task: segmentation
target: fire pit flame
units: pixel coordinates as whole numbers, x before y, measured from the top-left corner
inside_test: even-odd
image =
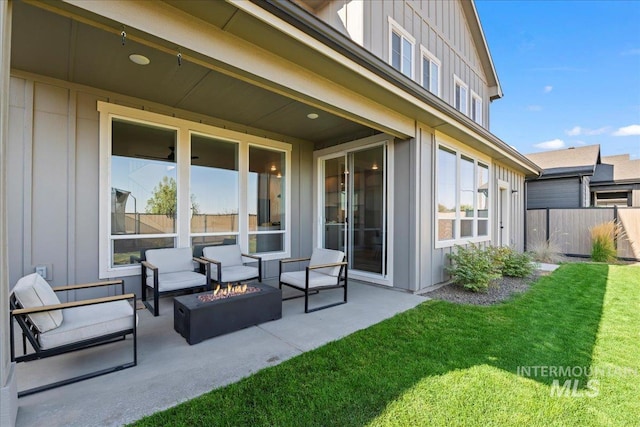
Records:
[[[228,283],[225,288],[218,284],[212,293],[200,295],[198,299],[204,302],[209,301],[219,300],[220,299],[229,298],[249,293],[260,292],[260,288],[249,286],[245,283],[240,283],[236,285],[232,285],[231,283]]]

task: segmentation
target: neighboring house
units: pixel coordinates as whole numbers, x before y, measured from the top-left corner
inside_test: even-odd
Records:
[[[640,160],[631,160],[629,155],[609,156],[601,156],[599,144],[530,154],[526,156],[544,170],[540,176],[527,178],[527,209],[546,208],[571,208],[597,206],[640,206]]]
[[[2,48],[0,138],[6,157],[1,157],[6,178],[5,209],[9,231],[1,237],[10,250],[3,257],[6,288],[39,265],[47,266],[47,278],[53,286],[123,276],[128,290],[139,292],[139,259],[146,248],[234,243],[266,259],[266,277],[277,277],[278,259],[309,255],[314,247],[343,248],[348,254],[350,277],[414,292],[445,280],[446,255],[457,244],[502,244],[524,249],[524,177],[538,175],[539,167],[489,132],[489,103],[503,95],[475,7],[472,1],[236,1],[8,1],[0,2],[0,44]],[[5,292],[0,303],[8,305]]]
[[[596,166],[596,170],[590,182],[591,206],[629,206],[640,207],[640,159],[631,160],[629,154],[609,156],[602,156],[601,163]]]

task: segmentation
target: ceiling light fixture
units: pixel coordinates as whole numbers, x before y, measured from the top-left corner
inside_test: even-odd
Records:
[[[378,166],[377,163],[374,162],[372,166],[372,170],[378,170]]]
[[[131,54],[130,56],[129,54],[129,59],[134,63],[140,65],[148,65],[150,62],[149,58],[143,55],[139,54]]]
[[[273,165],[272,165],[270,170],[272,171],[276,171],[277,169],[274,163]]]
[[[278,178],[282,178],[282,175],[279,171],[276,177]]]
[[[308,115],[306,116],[310,119],[314,120],[318,118],[320,116],[316,113],[311,113],[307,114]]]

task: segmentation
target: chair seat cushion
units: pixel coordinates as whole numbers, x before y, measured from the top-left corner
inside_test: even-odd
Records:
[[[338,278],[337,277],[313,271],[309,271],[309,288],[329,286],[337,286],[338,282]],[[280,282],[292,285],[301,288],[305,288],[305,282],[306,278],[305,271],[296,271],[292,272],[281,273]]]
[[[222,272],[221,279],[223,283],[230,282],[236,282],[256,278],[259,276],[259,272],[258,268],[249,266],[239,265],[233,265],[235,266],[223,267]],[[217,281],[217,267],[212,264],[212,279]]]
[[[102,336],[107,334],[131,329],[133,325],[134,309],[128,301],[114,301],[112,302],[62,309],[64,320],[59,327],[39,335],[40,344],[43,349],[47,349],[88,339]]]
[[[163,273],[159,273],[158,278],[159,292],[164,292],[206,285],[207,283],[206,275],[191,271],[181,271],[183,272]],[[153,287],[153,277],[147,277],[146,282],[148,286]]]
[[[12,291],[20,304],[24,308],[28,308],[41,307],[47,305],[55,305],[60,304],[60,301],[50,285],[37,273],[33,273],[23,277],[17,282]],[[38,331],[42,333],[59,327],[63,321],[63,314],[62,310],[53,310],[46,312],[29,314],[28,317]]]

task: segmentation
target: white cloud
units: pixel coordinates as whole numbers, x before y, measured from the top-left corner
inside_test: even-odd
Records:
[[[576,126],[571,129],[567,131],[566,132],[567,135],[572,136],[576,136],[581,135],[582,129],[580,126]]]
[[[553,139],[553,140],[542,142],[534,145],[535,147],[546,150],[550,150],[563,148],[565,145],[564,141],[560,139]]]
[[[597,129],[593,129],[583,128],[579,126],[575,126],[571,129],[564,132],[570,136],[581,136],[579,135],[587,136],[591,136],[604,134],[610,130],[609,126],[602,127]]]
[[[545,94],[546,93],[550,93],[553,89],[553,87],[554,86],[548,85],[546,86],[545,86],[543,90]]]
[[[636,124],[620,128],[611,134],[614,136],[633,136],[640,135],[640,125]]]
[[[543,107],[539,105],[530,105],[525,108],[529,111],[535,112],[542,111],[543,109]]]

